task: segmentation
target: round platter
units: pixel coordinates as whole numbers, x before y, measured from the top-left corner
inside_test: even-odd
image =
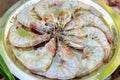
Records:
[[[25,67],[20,65],[22,64],[19,64],[19,61],[17,61],[14,55],[11,55],[12,52],[9,52],[7,48],[8,48],[9,44],[8,46],[6,42],[7,40],[7,36],[9,32],[9,30],[13,24],[14,22],[15,17],[19,12],[25,8],[30,5],[35,4],[41,0],[29,0],[23,4],[19,3],[16,5],[21,5],[15,9],[10,15],[5,24],[2,31],[2,34],[0,35],[1,39],[0,42],[1,40],[1,47],[0,45],[1,49],[0,50],[11,72],[17,77],[22,80],[44,80],[45,78],[43,77],[31,74],[26,68],[23,68]],[[86,79],[90,80],[99,79],[97,80],[102,80],[109,76],[117,67],[119,65],[120,59],[119,60],[120,55],[119,46],[117,46],[117,49],[116,47],[114,55],[108,64],[104,65],[97,70],[86,76],[81,77],[80,79],[85,80],[83,79],[88,80]],[[118,43],[117,43],[119,40],[118,36],[120,36],[118,33],[119,32],[118,29],[119,27],[116,26],[113,19],[112,18],[108,12],[96,2],[91,0],[78,0],[93,7],[97,10],[102,14],[105,21],[106,21],[110,28],[112,32],[116,31],[115,32],[117,36],[116,35],[117,39],[116,37],[116,44],[120,44]],[[77,80],[79,80],[78,78]]]

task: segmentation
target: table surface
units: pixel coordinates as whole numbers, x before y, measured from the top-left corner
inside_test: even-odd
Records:
[[[0,0],[0,17],[2,17],[5,12],[15,3],[19,0]]]
[[[14,4],[19,0],[0,0],[0,17],[2,17],[7,10]],[[105,80],[120,80],[120,65],[117,70],[108,78]],[[115,1],[113,2],[118,1],[117,3],[119,3],[118,7],[120,10],[120,0],[102,0],[105,2],[110,5],[114,6],[118,6],[117,5],[113,5],[113,4],[109,2],[111,1]],[[0,75],[0,80],[3,80],[1,78],[3,77]]]

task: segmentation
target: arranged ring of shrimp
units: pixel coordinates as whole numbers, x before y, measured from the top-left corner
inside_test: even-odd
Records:
[[[96,66],[99,66],[104,63],[108,63],[111,57],[112,53],[112,48],[109,46],[113,45],[113,39],[109,29],[104,23],[101,18],[102,17],[103,17],[100,12],[93,8],[93,7],[79,1],[70,1],[62,0],[64,1],[48,0],[40,0],[37,4],[28,6],[23,10],[17,14],[15,22],[11,28],[10,29],[8,38],[9,38],[10,45],[11,43],[13,49],[12,49],[16,57],[31,73],[46,77],[46,78],[55,79],[60,79],[64,80],[71,79],[85,75],[99,68]]]

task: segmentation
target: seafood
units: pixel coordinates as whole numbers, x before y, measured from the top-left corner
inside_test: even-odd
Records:
[[[44,47],[40,48],[39,48],[36,50],[31,49],[33,50],[27,50],[17,49],[13,49],[13,51],[14,51],[16,56],[26,67],[32,71],[39,71],[43,72],[47,70],[47,68],[51,65],[53,58],[54,54],[55,56],[56,48],[56,44],[54,39],[51,39]]]
[[[77,28],[72,30],[63,32],[64,35],[67,35],[65,36],[62,35],[63,38],[64,36],[64,40],[65,40],[68,45],[69,43],[69,45],[79,49],[83,48],[83,44],[81,43],[84,43],[84,38],[87,38],[95,40],[101,44],[101,45],[104,49],[106,54],[105,53],[104,61],[107,61],[109,59],[109,55],[111,52],[110,46],[106,38],[106,37],[102,31],[94,27],[85,27],[81,29],[77,29]]]
[[[29,5],[29,6],[22,10],[16,15],[15,22],[11,27],[9,30],[9,34],[6,40],[10,40],[7,42],[11,44],[12,50],[15,55],[15,56],[30,72],[39,76],[43,76],[48,79],[58,79],[65,80],[72,79],[74,78],[83,76],[88,74],[99,68],[102,64],[107,63],[108,63],[112,56],[112,50],[111,45],[113,45],[113,39],[109,29],[106,25],[107,25],[103,18],[104,16],[96,9],[91,6],[79,1],[54,0],[38,0],[38,2],[33,5]]]
[[[37,5],[35,6],[35,10],[37,13],[44,20],[44,17],[47,16],[48,18],[50,17],[51,18],[51,20],[54,20],[54,17],[50,10],[49,10],[49,4],[48,5],[49,1],[42,1],[42,2],[37,3]],[[52,5],[52,4],[51,5]],[[48,16],[49,16],[49,17]]]
[[[62,7],[62,9],[69,12],[73,14],[76,10],[82,10],[80,9],[86,10],[90,10],[91,8],[91,6],[85,4],[79,1],[68,1],[70,2],[65,2]]]
[[[35,6],[35,10],[37,13],[43,20],[44,21],[50,26],[53,27],[54,27],[54,25],[59,21],[57,19],[60,12],[60,8],[62,4],[62,0],[60,3],[60,1],[56,1],[52,0],[53,1],[46,0],[41,2],[40,2]],[[51,26],[51,25],[52,25],[53,26]]]
[[[50,35],[49,34],[39,35],[35,34],[31,32],[26,32],[31,35],[25,36],[21,36],[18,32],[18,30],[22,29],[23,31],[22,26],[20,23],[16,22],[12,27],[10,30],[9,39],[10,43],[15,46],[20,47],[27,47],[34,46],[41,43],[49,40],[50,39]]]
[[[104,32],[110,44],[113,44],[113,39],[111,35],[109,30],[105,25],[101,20],[99,20],[101,19],[96,16],[92,14],[83,14],[85,15],[81,15],[80,17],[73,21],[65,27],[65,30],[69,30],[75,28],[83,28],[81,27],[90,25],[94,26],[98,28]],[[69,25],[72,24],[71,26]]]
[[[79,39],[81,38],[75,36],[71,36],[59,35],[61,39],[62,38],[64,42],[64,43],[68,45],[77,49],[83,49],[84,37],[83,39]]]
[[[44,32],[45,34],[46,29],[48,32],[49,28],[49,27],[45,26],[45,23],[42,21],[40,19],[37,15],[36,17],[36,12],[31,10],[33,10],[33,5],[28,7],[22,11],[17,15],[17,19],[20,23],[29,28],[30,28],[34,29],[43,34]]]
[[[76,50],[72,49],[72,50],[75,55],[80,55],[78,56],[77,56],[79,60],[80,68],[79,72],[78,72],[77,76],[84,75],[90,72],[91,71],[95,70],[98,65],[100,66],[102,63],[102,59],[103,61],[104,56],[106,53],[105,54],[104,50],[98,42],[94,40],[90,39],[86,39],[86,43],[85,41],[84,46],[83,53],[80,52]]]
[[[70,79],[75,77],[79,70],[79,63],[77,58],[73,53],[70,48],[66,46],[60,42],[58,44],[58,49],[55,57],[52,64],[48,70],[44,74],[46,77],[60,79]],[[43,73],[39,73],[38,71],[39,74],[43,74]]]
[[[70,2],[65,2],[62,7],[60,12],[59,19],[58,19],[61,24],[62,24],[62,28],[64,28],[65,25],[70,21],[71,21],[72,15],[73,17],[74,12],[77,12],[75,11],[83,8],[87,10],[91,9],[90,8],[90,6],[86,5],[85,4],[78,1],[74,2],[76,1],[68,1]],[[83,11],[83,13],[84,13],[84,12]],[[79,12],[79,14],[80,14],[80,13]]]

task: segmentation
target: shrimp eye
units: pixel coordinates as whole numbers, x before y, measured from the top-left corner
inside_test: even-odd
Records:
[[[46,26],[48,26],[48,23],[45,23]]]

